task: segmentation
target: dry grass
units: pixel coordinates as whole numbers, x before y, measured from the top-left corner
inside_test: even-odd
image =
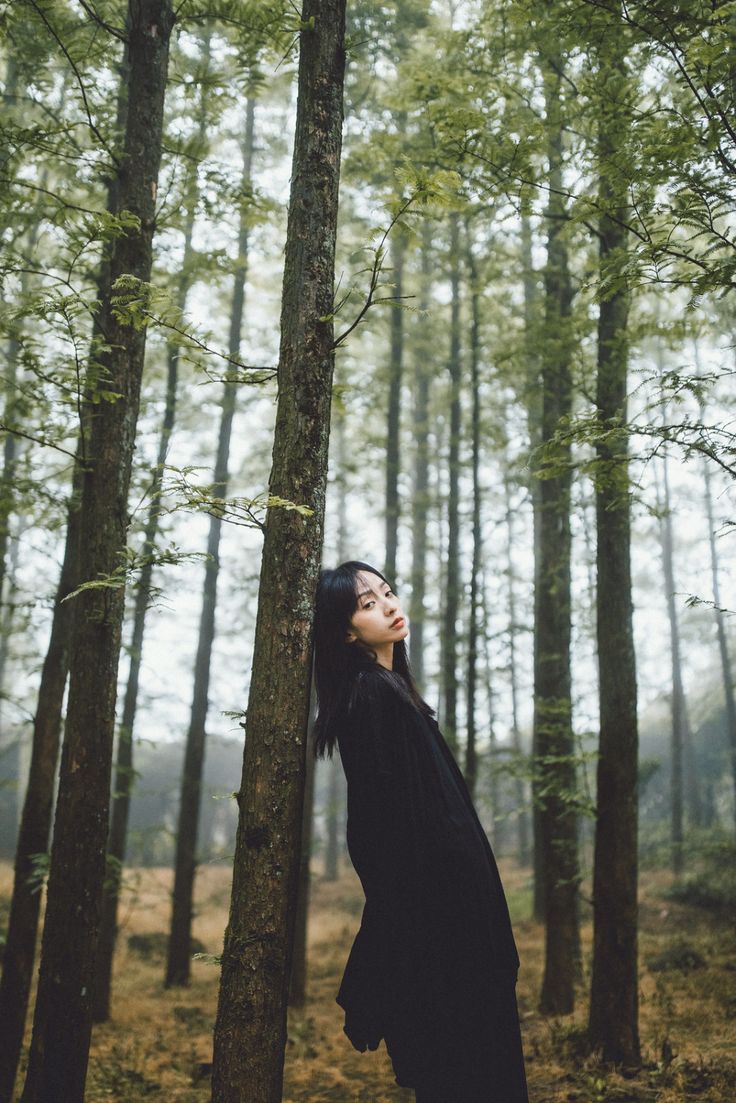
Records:
[[[528,900],[527,874],[504,862],[502,872],[515,915],[515,930],[522,962],[518,990],[532,1103],[606,1103],[687,1103],[732,1103],[736,1076],[736,930],[695,909],[667,901],[661,894],[670,879],[664,873],[646,873],[642,879],[640,954],[641,1032],[645,1067],[631,1079],[601,1068],[584,1047],[586,975],[581,982],[579,1008],[574,1015],[554,1020],[542,1019],[536,1010],[543,955],[543,931],[537,924],[517,917]],[[217,966],[195,960],[191,986],[168,992],[162,988],[163,959],[143,960],[127,948],[127,936],[166,931],[171,880],[168,870],[144,870],[130,876],[116,966],[112,1022],[95,1029],[88,1080],[87,1103],[206,1103],[209,1099],[208,1074],[218,978]],[[326,883],[314,874],[309,935],[310,961],[309,1001],[304,1012],[290,1013],[284,1088],[284,1103],[411,1103],[413,1092],[397,1088],[384,1046],[377,1053],[356,1054],[342,1032],[342,1012],[333,1000],[354,932],[358,926],[362,900],[359,882],[350,870],[337,883]],[[228,906],[229,874],[225,868],[207,866],[198,877],[195,935],[210,953],[219,952]],[[649,969],[654,957],[664,954],[667,961],[693,961],[697,967]],[[0,866],[0,900],[9,895],[11,870]],[[587,922],[583,930],[586,962],[589,956],[591,929]]]

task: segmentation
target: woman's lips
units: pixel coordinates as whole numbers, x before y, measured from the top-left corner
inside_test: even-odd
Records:
[[[389,626],[393,629],[398,628],[403,626],[405,622],[403,617],[399,617]]]

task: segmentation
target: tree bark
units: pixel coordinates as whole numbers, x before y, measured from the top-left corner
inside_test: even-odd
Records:
[[[192,705],[184,759],[178,821],[171,923],[165,981],[166,987],[186,986],[190,980],[192,911],[196,866],[196,853],[206,738],[206,725],[212,649],[214,642],[222,516],[216,507],[211,514],[197,651],[195,660]],[[225,499],[228,490],[230,446],[238,385],[237,380],[226,380],[224,387],[212,492],[216,499]],[[247,270],[249,229],[246,211],[243,207],[240,220],[238,253],[239,261],[234,280],[228,348],[231,359],[239,356]],[[251,185],[254,127],[254,101],[250,97],[247,102],[243,157],[243,193],[249,193]]]
[[[325,813],[326,831],[323,879],[327,881],[336,881],[339,876],[341,846],[340,841],[340,811],[344,797],[344,774],[338,753],[333,753],[327,764],[327,792]],[[348,554],[347,473],[346,411],[343,402],[339,401],[333,407],[336,470],[337,518],[336,558],[338,563],[344,562]]]
[[[599,306],[596,405],[600,424],[596,471],[596,611],[600,709],[600,722],[593,883],[594,934],[588,1036],[605,1061],[639,1065],[637,937],[638,809],[638,737],[636,664],[633,632],[630,551],[630,495],[628,437],[621,427],[627,424],[628,322],[630,295],[625,279],[620,276]],[[601,280],[611,280],[625,265],[627,246],[626,188],[621,183],[616,159],[624,156],[631,116],[631,98],[625,62],[625,39],[606,42],[599,73],[599,199],[604,212],[599,223],[599,263]]]
[[[297,115],[283,287],[277,408],[270,493],[308,506],[314,512],[306,518],[297,511],[271,508],[267,515],[247,721],[230,916],[226,933],[214,1044],[213,1103],[277,1103],[281,1099],[286,1031],[286,1008],[295,921],[311,671],[313,610],[322,546],[334,349],[332,313],[345,54],[345,0],[305,0],[302,12]]]
[[[33,856],[48,853],[64,697],[69,664],[73,606],[64,600],[77,586],[79,573],[80,508],[83,484],[83,442],[89,430],[87,412],[83,404],[79,438],[73,469],[67,519],[64,555],[53,610],[49,642],[41,673],[33,731],[28,783],[24,799],[16,850],[15,869],[0,995],[0,1035],[6,1042],[0,1049],[0,1103],[7,1103],[11,1099],[21,1050],[32,978],[42,893],[33,889]],[[121,62],[117,112],[117,132],[124,132],[127,120],[128,46],[126,41]],[[103,251],[97,279],[99,300],[110,285],[110,244]],[[119,179],[116,173],[107,186],[107,211],[113,215],[119,210]],[[93,320],[90,357],[92,361],[97,342],[103,337],[101,316],[98,311]]]
[[[292,964],[290,974],[289,1003],[292,1007],[301,1009],[305,1006],[307,994],[307,959],[308,923],[311,880],[311,859],[316,759],[314,755],[312,731],[314,719],[313,709],[315,698],[312,690],[312,708],[308,730],[305,770],[304,800],[301,833],[301,855],[299,868]]]
[[[424,648],[426,572],[427,562],[427,536],[430,495],[429,484],[429,403],[430,393],[429,350],[431,346],[426,315],[429,306],[432,264],[431,247],[431,227],[424,226],[421,250],[421,270],[419,294],[419,331],[414,362],[412,431],[415,444],[411,525],[412,539],[411,591],[409,607],[409,621],[410,625],[409,652],[414,678],[422,693],[425,686]]]
[[[734,816],[736,819],[736,702],[734,694],[733,675],[726,630],[725,613],[721,605],[719,564],[716,544],[711,477],[709,462],[706,458],[703,465],[705,488],[705,497],[709,534],[709,543],[713,599],[724,694],[725,716],[734,792]],[[701,412],[701,424],[703,421],[703,412]]]
[[[663,456],[662,469],[663,475],[660,511],[660,532],[665,591],[670,634],[671,669],[672,673],[671,714],[671,744],[670,827],[671,865],[676,877],[682,873],[684,866],[684,764],[688,724],[687,707],[682,676],[679,624],[675,596],[676,592],[673,531],[667,456]]]
[[[33,889],[34,857],[48,852],[61,723],[61,713],[68,668],[72,606],[64,600],[76,587],[79,546],[79,500],[82,473],[80,465],[75,465],[75,479],[69,504],[64,558],[55,600],[49,643],[42,670],[36,712],[34,718],[30,769],[17,842],[13,885],[0,989],[0,1037],[4,1038],[0,1052],[0,1102],[10,1103],[21,1051],[32,978],[42,893]]]
[[[104,876],[117,673],[124,602],[122,585],[87,588],[74,598],[69,694],[34,1027],[23,1103],[82,1103],[88,1062],[95,956]],[[121,294],[120,279],[125,276],[146,284],[150,281],[157,177],[159,166],[170,31],[173,20],[170,4],[164,0],[139,0],[129,8],[129,95],[124,150],[119,179],[118,209],[131,211],[140,221],[115,241],[110,260],[108,293],[100,303],[101,327],[106,343],[96,361],[89,386],[92,397],[97,389],[120,396],[113,400],[102,398],[91,409],[89,438],[85,446],[78,566],[81,583],[97,582],[119,572],[126,545],[127,497],[139,402],[146,329],[137,329],[112,309],[111,298]]]
[[[467,668],[467,733],[465,763],[465,778],[471,797],[475,796],[478,767],[476,721],[476,699],[479,625],[478,621],[479,587],[482,557],[481,502],[480,473],[480,390],[479,367],[480,321],[480,295],[477,266],[468,229],[468,241],[466,253],[470,288],[471,320],[469,338],[470,377],[471,387],[471,459],[472,481],[472,553],[470,587]],[[492,768],[495,772],[496,763],[492,763]],[[494,807],[494,817],[498,810]]]
[[[521,248],[523,271],[525,380],[527,422],[530,451],[534,456],[542,444],[542,387],[538,344],[537,319],[539,297],[533,265],[531,220],[525,211],[521,220]],[[538,922],[544,922],[544,896],[542,854],[541,809],[536,796],[532,803],[533,867],[533,915]],[[540,616],[537,606],[541,592],[539,577],[541,562],[541,482],[532,471],[530,482],[533,528],[535,624]],[[533,727],[532,740],[532,763],[538,762],[537,730]],[[536,629],[533,636],[533,667],[538,668],[538,639]],[[536,793],[536,784],[532,778],[532,789]]]
[[[547,210],[548,245],[545,272],[545,342],[542,354],[542,435],[545,451],[541,464],[540,511],[540,558],[535,599],[535,631],[536,639],[534,732],[536,783],[536,800],[540,808],[541,849],[545,926],[545,969],[539,1009],[545,1014],[564,1014],[573,1011],[577,948],[579,942],[577,829],[576,814],[571,798],[576,790],[575,751],[571,712],[570,499],[571,473],[569,444],[552,443],[552,438],[572,409],[571,357],[572,353],[571,315],[572,295],[564,230],[567,221],[562,182],[561,57],[543,61],[550,188]]]
[[[445,597],[443,617],[442,654],[443,707],[442,712],[444,733],[447,743],[456,754],[458,750],[457,715],[458,678],[457,672],[458,642],[457,622],[460,598],[459,493],[461,417],[460,290],[460,262],[459,215],[453,211],[450,215],[450,278],[451,292],[450,345],[448,363],[450,382],[450,416],[448,461],[449,475],[449,492],[447,506],[448,540],[445,583]]]
[[[400,514],[398,481],[400,470],[400,433],[401,393],[403,377],[403,357],[404,313],[402,305],[396,305],[391,312],[388,410],[386,446],[386,485],[385,500],[386,550],[384,574],[393,584],[397,582],[398,527]],[[400,299],[403,293],[403,278],[406,247],[404,240],[399,236],[400,230],[395,227],[391,241],[393,271],[394,295]]]
[[[514,786],[516,813],[518,859],[521,865],[529,865],[531,858],[528,816],[526,810],[527,798],[524,781],[520,768],[524,753],[518,716],[518,700],[519,696],[517,650],[518,625],[514,568],[515,558],[515,546],[510,481],[507,472],[504,478],[505,516],[507,535],[507,580],[509,631],[509,672],[511,700],[512,742],[517,761],[517,767]]]
[[[156,463],[153,469],[149,491],[150,501],[142,548],[144,560],[136,589],[130,647],[130,662],[118,739],[116,767],[107,855],[106,879],[98,944],[93,1015],[93,1022],[105,1022],[110,1016],[113,962],[117,936],[117,920],[123,865],[125,858],[129,814],[134,782],[133,732],[136,715],[146,620],[150,597],[162,504],[161,495],[165,465],[175,423],[180,345],[173,341],[168,347],[165,401]],[[183,314],[192,280],[192,241],[198,193],[197,184],[198,162],[193,162],[184,190],[185,210],[184,247],[176,298],[177,312]],[[200,150],[206,141],[206,112],[203,92],[198,127],[198,143]],[[209,60],[209,41],[205,42],[205,57]]]

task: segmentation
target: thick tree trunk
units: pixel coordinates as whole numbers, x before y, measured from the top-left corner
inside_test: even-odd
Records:
[[[476,698],[479,625],[478,621],[479,587],[482,559],[481,504],[480,473],[480,391],[479,368],[480,318],[480,294],[476,261],[472,249],[472,242],[469,237],[466,253],[470,288],[471,319],[469,339],[469,349],[471,388],[471,457],[473,501],[472,508],[472,554],[469,605],[470,609],[468,635],[467,676],[467,734],[465,764],[465,777],[471,797],[475,795],[478,767],[476,721]],[[496,764],[492,763],[494,773]],[[498,810],[494,807],[494,816]]]
[[[393,585],[396,581],[399,514],[400,516],[398,482],[400,470],[400,447],[401,393],[403,377],[403,355],[404,313],[402,305],[396,305],[391,312],[389,381],[386,450],[386,486],[385,499],[386,549],[384,573]],[[403,239],[395,229],[391,244],[394,289],[393,294],[399,298],[403,295],[403,278],[406,246]]]
[[[553,436],[572,409],[571,359],[572,355],[571,316],[572,295],[564,230],[567,222],[562,183],[561,60],[556,58],[554,64],[544,61],[550,192],[547,210],[548,246],[545,273],[545,343],[542,355],[542,434],[545,450],[541,465],[540,514],[540,558],[535,599],[535,768],[538,773],[535,796],[540,808],[541,848],[545,924],[545,971],[539,1007],[543,1014],[563,1014],[573,1011],[577,950],[579,944],[577,826],[573,797],[576,785],[571,707],[570,643],[571,639],[570,559],[571,551],[570,508],[570,445],[551,443]]]
[[[214,1040],[213,1103],[277,1103],[281,1099],[286,1031],[286,1009],[296,909],[311,668],[313,608],[322,547],[334,347],[332,313],[344,73],[345,0],[305,0],[302,14],[297,115],[283,287],[277,409],[270,493],[308,506],[313,512],[308,518],[293,510],[270,509],[267,515],[249,701],[231,906],[223,953],[221,983]]]
[[[606,1061],[636,1066],[640,1061],[638,1022],[637,914],[638,740],[636,666],[633,631],[630,553],[630,493],[627,437],[618,430],[627,422],[627,395],[629,290],[624,283],[615,283],[616,289],[600,303],[598,326],[597,379],[596,405],[601,428],[606,434],[597,445],[596,492],[597,567],[596,610],[600,706],[600,722],[593,885],[594,935],[588,1037]],[[599,153],[601,206],[599,260],[602,281],[624,266],[627,247],[626,192],[618,182],[617,158],[623,156],[630,113],[630,98],[622,43],[608,43],[599,75],[600,89]]]
[[[206,737],[206,725],[212,649],[214,640],[222,517],[214,508],[210,520],[201,615],[195,664],[192,706],[185,750],[178,821],[171,923],[165,981],[166,987],[187,985],[190,979],[192,910],[196,867],[196,853]],[[212,494],[223,500],[227,494],[229,477],[228,464],[238,382],[229,379],[224,385]],[[248,257],[248,221],[245,207],[242,212],[239,233],[239,261],[234,280],[228,348],[230,358],[239,357]],[[254,102],[252,98],[247,101],[243,159],[243,192],[248,195],[251,185],[254,126]]]
[[[414,362],[414,388],[412,433],[415,444],[411,525],[412,537],[411,591],[409,607],[410,636],[409,641],[409,654],[414,677],[422,692],[425,686],[424,648],[425,604],[427,558],[427,537],[430,494],[429,485],[429,455],[430,341],[426,316],[429,305],[432,267],[431,242],[431,227],[424,226],[421,252],[421,270],[419,294],[419,331]]]
[[[86,588],[74,600],[74,621],[70,662],[70,685],[33,1037],[22,1103],[82,1103],[89,1050],[95,957],[105,864],[118,659],[124,604],[123,586]],[[117,208],[131,211],[141,222],[115,241],[109,268],[110,289],[101,304],[101,328],[107,343],[96,364],[90,386],[120,395],[115,401],[103,400],[93,406],[86,452],[80,515],[79,580],[86,584],[119,572],[126,545],[127,497],[138,410],[146,331],[129,324],[111,308],[112,291],[122,276],[150,282],[157,178],[160,160],[163,113],[172,12],[166,0],[140,0],[129,8],[129,105]]]
[[[450,344],[448,363],[450,383],[450,415],[448,460],[449,488],[447,507],[448,541],[446,565],[442,644],[442,714],[444,733],[447,743],[456,754],[458,750],[457,713],[458,679],[457,671],[458,647],[457,621],[460,601],[459,491],[461,416],[460,292],[460,261],[459,214],[452,212],[449,217],[450,227],[450,281],[451,289]]]

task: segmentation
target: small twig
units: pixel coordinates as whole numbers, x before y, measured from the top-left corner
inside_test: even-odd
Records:
[[[8,424],[0,421],[0,430],[10,433],[15,436],[25,439],[42,446],[51,448],[76,460],[77,455],[45,438],[35,436]]]
[[[372,305],[379,301],[389,301],[409,297],[407,296],[384,297],[380,300],[374,298],[380,276],[383,269],[383,248],[391,231],[415,200],[418,193],[414,192],[404,203],[396,213],[383,233],[380,241],[374,252],[374,259],[371,269],[371,276],[368,293],[365,303],[352,323],[333,341],[333,350],[338,347],[360,323]],[[346,295],[343,302],[347,299]]]

